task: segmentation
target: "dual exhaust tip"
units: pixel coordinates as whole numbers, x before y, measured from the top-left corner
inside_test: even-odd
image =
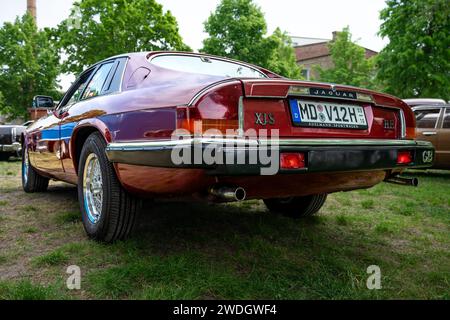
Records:
[[[217,200],[223,202],[238,202],[243,201],[246,199],[247,195],[245,189],[241,187],[223,186],[214,186],[210,188],[209,193]]]

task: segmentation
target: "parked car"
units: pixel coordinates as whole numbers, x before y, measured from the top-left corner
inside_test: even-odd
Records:
[[[25,192],[41,192],[47,190],[49,179],[60,180],[77,185],[84,228],[91,239],[109,242],[126,238],[134,225],[141,197],[162,198],[194,198],[222,202],[262,198],[270,211],[297,218],[314,214],[322,207],[329,193],[372,187],[383,181],[416,185],[418,180],[401,178],[399,174],[406,168],[422,168],[432,166],[435,152],[431,143],[415,140],[414,114],[406,104],[393,96],[353,87],[285,79],[263,68],[237,61],[203,54],[172,52],[151,52],[121,55],[99,62],[82,73],[52,113],[32,125],[25,133],[22,179]]]
[[[22,148],[21,137],[25,131],[26,127],[33,122],[27,122],[22,125],[0,125],[0,161],[7,161],[10,157],[15,156],[20,156]]]
[[[414,99],[408,99],[402,100],[411,107],[413,107],[423,105],[444,105],[448,103],[445,100],[441,99],[421,98],[416,98]]]
[[[434,146],[436,150],[435,162],[433,168],[450,170],[450,104],[443,104],[439,105],[421,105],[412,108],[416,117],[417,129],[417,136],[422,140],[431,142]]]

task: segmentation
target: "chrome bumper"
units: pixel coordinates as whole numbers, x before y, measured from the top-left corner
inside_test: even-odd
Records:
[[[238,160],[231,163],[213,164],[192,161],[188,164],[174,164],[172,154],[174,150],[190,150],[192,155],[212,147],[228,159],[250,159],[250,153],[264,149],[270,151],[274,147],[277,152],[301,152],[306,154],[307,168],[298,170],[299,173],[306,172],[329,172],[375,170],[388,170],[406,168],[426,168],[432,166],[434,157],[434,148],[431,142],[410,140],[391,140],[307,139],[285,139],[276,141],[251,139],[238,139],[190,138],[178,140],[165,140],[141,142],[128,142],[112,143],[107,146],[106,151],[108,159],[113,163],[170,168],[198,168],[207,169],[211,174],[222,175],[252,175],[259,174],[264,165],[259,163],[253,164],[239,164]],[[414,158],[414,162],[407,165],[397,165],[397,155],[399,151],[412,151]]]
[[[10,145],[0,145],[0,152],[13,153],[18,153],[21,151],[22,147],[20,143],[18,142],[16,142]]]

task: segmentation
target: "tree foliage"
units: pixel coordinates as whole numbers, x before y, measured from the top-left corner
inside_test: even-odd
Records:
[[[27,108],[31,107],[32,99],[35,95],[41,94],[54,96],[58,94],[56,90],[58,88],[57,77],[59,74],[59,57],[56,49],[49,40],[49,36],[46,31],[38,31],[34,18],[27,14],[20,18],[16,18],[14,23],[5,23],[0,30],[0,112],[12,118],[20,117],[27,118]]]
[[[292,45],[292,39],[286,32],[282,32],[278,27],[270,37],[269,40],[276,44],[275,49],[276,50],[272,50],[271,55],[267,63],[267,68],[279,74],[292,79],[298,79],[302,78],[300,68],[297,63],[295,52]]]
[[[190,51],[189,47],[184,44],[179,33],[177,21],[170,11],[164,12],[163,7],[154,0],[81,0],[75,2],[70,17],[61,23],[55,32],[55,37],[57,42],[67,56],[67,60],[64,64],[64,72],[79,73],[88,66],[108,57],[127,52],[163,50],[179,50]]]
[[[379,70],[378,77],[384,84],[388,92],[404,98],[413,97],[422,97],[450,99],[450,6],[448,0],[386,0],[387,6],[382,12],[380,16],[383,21],[379,35],[389,38],[389,44],[383,49],[378,58]]]
[[[300,70],[296,63],[295,53],[288,35],[277,29],[272,36],[266,37],[267,30],[267,26],[264,15],[260,8],[254,4],[252,0],[222,0],[221,2],[205,23],[205,30],[210,36],[203,41],[202,52],[231,58],[251,63],[270,69],[275,72],[287,77],[300,78]]]
[[[365,49],[352,41],[352,36],[348,27],[347,27],[337,34],[337,38],[329,44],[329,48],[333,64],[333,68],[325,69],[318,66],[316,68],[319,73],[320,81],[350,85],[361,87],[370,88],[374,87],[375,66],[373,59],[366,59],[365,53]]]

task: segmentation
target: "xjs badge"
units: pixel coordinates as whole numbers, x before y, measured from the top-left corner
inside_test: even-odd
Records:
[[[255,123],[258,125],[266,126],[267,125],[274,125],[275,123],[275,118],[273,114],[271,113],[255,113]]]

